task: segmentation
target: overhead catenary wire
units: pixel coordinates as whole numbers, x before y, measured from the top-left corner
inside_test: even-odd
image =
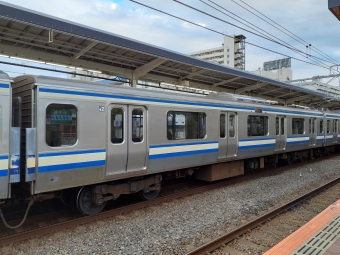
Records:
[[[270,33],[264,30],[248,21],[237,15],[211,0],[207,0],[210,2],[227,12],[235,16],[253,26],[268,34],[272,37],[286,44],[292,48],[293,48],[292,50],[301,55],[305,57],[306,57],[305,55],[309,56],[309,55],[305,53],[288,43]],[[218,11],[237,21],[243,24],[243,23],[238,20],[235,18],[230,16],[223,12],[208,4],[202,0],[198,0],[205,4]],[[326,62],[330,63],[335,64],[334,62],[316,57],[314,56],[310,56],[316,59],[312,61],[314,62],[318,62],[320,63],[322,61],[316,60],[317,59],[319,59]],[[250,26],[245,24],[246,26],[250,27]]]
[[[286,47],[300,55],[304,57],[306,57],[304,52],[303,52],[295,47],[284,41],[269,33],[260,28],[258,28],[272,36],[273,37],[277,39],[283,43],[287,45]],[[224,14],[234,19],[239,22],[238,20],[234,18],[229,15],[228,15],[222,11],[217,9],[216,7],[212,6],[211,5],[207,3],[202,0],[199,0],[203,3],[207,5],[215,10]],[[315,59],[312,59],[313,62],[324,66],[324,67],[328,67],[327,65],[320,61]],[[210,0],[207,0],[213,3],[219,7],[225,10],[227,10],[226,9],[217,4]],[[274,42],[282,45],[282,44],[277,41]],[[241,22],[243,25],[244,23]],[[249,27],[252,29],[254,28]],[[333,65],[333,62],[329,62],[332,63]],[[246,26],[250,27],[247,25],[246,25]],[[254,29],[254,30],[258,31],[255,29]],[[262,34],[261,31],[260,33]],[[271,39],[270,41],[272,41]],[[325,61],[324,59],[323,61]]]
[[[188,23],[199,27],[210,31],[221,35],[226,36],[230,38],[234,38],[233,37],[226,34],[218,31],[196,23],[177,16],[166,12],[147,5],[141,3],[134,0],[130,0],[130,1],[145,7],[164,14],[171,17],[181,20]],[[245,43],[265,50],[268,51],[284,56],[289,57],[298,61],[302,62],[316,66],[324,68],[329,70],[330,69],[323,66],[310,62],[297,58],[291,56],[275,51],[269,49],[255,44],[249,42],[245,42]]]
[[[233,2],[238,5],[242,8],[246,10],[259,18],[277,29],[289,36],[293,39],[305,45],[307,44],[308,46],[310,45],[317,50],[314,51],[319,51],[319,55],[323,55],[329,59],[335,61],[338,65],[339,63],[339,62],[333,58],[324,53],[300,37],[291,32],[290,31],[279,24],[264,14],[257,10],[253,7],[241,0],[240,1],[247,6],[263,16],[283,29],[294,36],[294,37],[291,36],[267,21],[263,19],[245,7],[233,0],[230,0]],[[296,39],[297,37],[299,39]],[[294,38],[295,36],[296,38]]]
[[[257,36],[265,39],[280,45],[292,50],[291,47],[290,47],[286,45],[276,41],[272,39],[269,39],[265,37],[254,32],[250,31],[247,29],[241,27],[229,22],[217,17],[213,15],[198,9],[182,2],[177,0],[173,0],[173,1],[178,3],[191,9],[206,15],[210,17],[220,21],[238,28],[247,32],[253,34]],[[319,63],[319,64],[324,65],[323,63]],[[330,69],[330,67],[328,67],[326,68]],[[301,52],[305,54],[304,52],[300,51]],[[326,65],[324,66],[325,68],[326,66]],[[307,53],[306,55],[308,55]],[[318,60],[317,62],[319,62]]]

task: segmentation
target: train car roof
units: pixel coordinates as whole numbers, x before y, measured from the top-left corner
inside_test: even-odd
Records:
[[[61,78],[42,76],[23,75],[14,79],[14,82],[18,82],[28,78],[28,82],[38,86],[54,88],[59,87],[67,90],[74,89],[78,91],[87,92],[89,91],[99,93],[111,94],[116,93],[128,96],[133,96],[137,98],[150,98],[164,100],[172,100],[175,102],[187,102],[195,104],[203,104],[229,105],[234,106],[236,111],[237,107],[245,109],[254,110],[257,108],[270,109],[274,109],[279,112],[294,112],[297,114],[311,113],[321,115],[320,111],[312,109],[303,109],[258,103],[252,103],[239,101],[232,96],[234,95],[226,95],[221,97],[196,95],[194,94],[163,92],[161,91],[151,90],[140,88],[134,88],[117,85],[109,85],[92,82]]]
[[[9,76],[7,76],[9,75],[1,71],[0,72],[0,79],[1,81],[10,82],[11,80]]]

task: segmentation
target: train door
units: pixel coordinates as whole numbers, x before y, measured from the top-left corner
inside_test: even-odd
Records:
[[[135,171],[145,169],[146,157],[147,150],[146,147],[146,112],[145,108],[141,106],[123,105],[115,105],[117,104],[108,106],[108,137],[107,154],[106,175],[112,175],[122,173],[129,171]]]
[[[128,143],[128,158],[127,171],[133,171],[144,170],[146,166],[147,145],[146,136],[146,108],[141,106],[131,106],[131,104],[128,108],[128,133],[129,131],[128,138],[129,136]]]
[[[226,122],[227,114],[226,112],[221,112],[219,118],[219,142],[218,155],[218,159],[225,159],[227,156],[227,151],[228,141],[226,132],[227,130]]]
[[[276,136],[276,140],[275,151],[278,151],[285,150],[286,146],[286,140],[287,134],[286,129],[287,124],[286,121],[286,117],[281,115],[277,115],[275,120]]]
[[[333,143],[336,143],[338,139],[338,121],[339,120],[335,119],[333,121]]]
[[[238,143],[237,132],[237,117],[236,113],[232,112],[221,112],[219,118],[219,140],[218,159],[223,159],[235,157],[237,156]]]
[[[316,135],[317,137],[316,130],[316,118],[310,118],[309,121],[309,146],[315,146],[316,142]]]
[[[232,158],[237,156],[238,144],[238,134],[237,129],[238,131],[237,120],[237,114],[234,112],[228,112],[227,117],[228,115],[228,120],[227,124],[228,130],[228,134],[227,132],[228,138],[227,157],[228,158]]]

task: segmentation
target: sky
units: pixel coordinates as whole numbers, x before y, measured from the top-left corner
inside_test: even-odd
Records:
[[[144,4],[172,14],[228,35],[241,34],[247,37],[246,41],[277,52],[310,62],[311,60],[286,48],[226,23],[228,22],[255,32],[240,23],[202,3],[215,3],[266,31],[303,52],[306,52],[306,43],[310,44],[331,57],[333,63],[324,63],[329,66],[340,60],[340,22],[328,9],[328,0],[287,0],[283,1],[275,0],[181,0],[182,2],[212,15],[220,19],[215,19],[172,0],[137,0]],[[52,7],[50,1],[42,0],[4,0],[7,2],[30,9],[82,24],[171,50],[182,53],[187,53],[221,46],[223,39],[222,35],[207,30],[147,8],[128,0],[63,0],[53,1]],[[253,71],[263,66],[263,62],[283,58],[285,58],[277,53],[268,51],[246,44],[246,71]],[[329,69],[315,66],[292,59],[293,79],[307,78],[319,75],[326,75],[330,73]],[[241,7],[245,3],[250,5],[305,41],[301,43],[275,28]],[[10,71],[14,73],[39,73],[39,71],[0,65],[0,70]],[[324,59],[325,57],[312,51],[311,54]],[[339,86],[339,79],[332,83]]]

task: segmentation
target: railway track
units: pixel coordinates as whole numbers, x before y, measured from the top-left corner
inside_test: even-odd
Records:
[[[241,255],[246,254],[262,254],[299,228],[314,217],[331,204],[338,200],[340,195],[340,177],[335,179],[315,189],[306,193],[271,211],[227,233],[222,235],[199,247],[185,254],[187,255],[210,254],[216,255],[225,254]]]
[[[197,184],[199,187],[192,185],[193,188],[187,189],[183,188],[183,191],[177,192],[173,192],[176,190],[181,189],[181,184],[175,184],[173,187],[169,186],[163,192],[163,196],[153,200],[123,206],[115,209],[109,210],[93,216],[82,216],[74,210],[62,210],[57,212],[53,212],[45,215],[37,215],[27,219],[27,222],[20,228],[16,230],[10,230],[0,227],[2,234],[0,237],[0,246],[2,246],[36,237],[70,228],[76,227],[76,226],[115,216],[136,210],[159,204],[190,195],[196,194],[245,181],[252,179],[274,174],[284,171],[288,171],[292,168],[301,166],[307,163],[319,161],[329,158],[337,156],[335,153],[334,155],[318,159],[311,161],[298,163],[291,166],[287,166],[258,172],[243,176],[236,177],[226,180],[208,184]]]

